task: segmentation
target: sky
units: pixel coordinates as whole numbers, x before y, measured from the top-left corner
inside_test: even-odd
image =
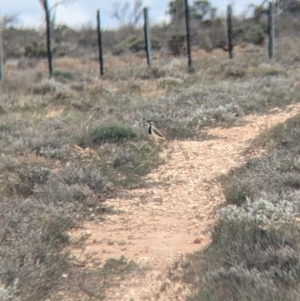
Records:
[[[95,26],[96,14],[97,9],[100,9],[101,15],[101,22],[102,28],[113,28],[118,26],[118,22],[112,17],[113,5],[114,2],[123,3],[127,1],[131,3],[135,0],[77,0],[75,3],[58,7],[56,14],[56,24],[65,24],[71,27],[80,28],[81,26],[90,25]],[[0,15],[18,14],[18,26],[23,27],[42,27],[44,20],[44,15],[42,7],[39,0],[0,0]],[[165,12],[168,6],[169,0],[143,0],[143,4],[149,8],[149,17],[151,23],[158,23],[168,20]],[[250,3],[257,4],[261,4],[263,0],[210,0],[212,5],[217,8],[217,12],[224,15],[228,3],[233,3],[233,9],[235,14],[239,15],[245,10]],[[58,0],[48,0],[50,6],[54,4]],[[190,5],[193,0],[189,0]]]

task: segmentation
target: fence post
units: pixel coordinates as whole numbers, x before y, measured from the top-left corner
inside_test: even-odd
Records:
[[[48,62],[49,72],[49,76],[52,77],[53,71],[52,63],[52,59],[51,40],[51,32],[50,15],[50,11],[48,5],[48,0],[44,0],[44,6],[46,18],[46,27],[47,45],[47,50]]]
[[[4,24],[3,23],[4,19],[3,17],[1,18],[0,16],[0,80],[4,79],[4,65],[3,67],[4,61],[4,57],[3,40],[3,28]]]
[[[189,71],[192,71],[192,63],[191,52],[190,35],[189,18],[189,9],[188,0],[185,0],[185,12],[186,30],[186,35],[187,49],[188,63],[188,67]]]
[[[269,59],[272,59],[274,56],[274,31],[275,33],[274,26],[274,15],[273,8],[273,4],[270,0],[269,4],[268,15],[268,27],[269,43],[268,45]]]
[[[97,27],[98,39],[99,57],[100,71],[100,75],[103,76],[104,74],[104,67],[103,56],[102,39],[101,27],[100,18],[100,12],[101,11],[97,10]]]
[[[151,47],[150,30],[149,26],[148,13],[148,9],[146,6],[143,10],[144,16],[144,29],[145,43],[145,47],[147,58],[147,62],[148,66],[151,66],[152,64]]]
[[[232,59],[233,57],[233,52],[232,35],[232,10],[231,5],[228,5],[227,8],[227,29],[228,39],[228,43],[229,59]]]

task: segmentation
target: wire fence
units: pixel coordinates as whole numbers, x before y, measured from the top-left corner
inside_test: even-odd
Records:
[[[171,55],[180,55],[183,49],[185,49],[187,58],[188,71],[193,71],[192,60],[192,53],[191,48],[194,46],[199,46],[199,32],[197,32],[197,27],[191,27],[191,25],[188,0],[184,0],[184,20],[176,24],[172,24],[171,31],[174,31],[170,34],[169,28],[167,28],[166,35],[168,36],[164,38],[164,48],[170,50]],[[220,46],[229,53],[229,59],[233,59],[233,40],[232,35],[233,31],[232,8],[229,4],[227,8],[226,25],[217,27],[212,30],[211,28],[207,29],[209,33],[215,36],[219,36]],[[268,5],[267,15],[268,17],[268,53],[271,60],[274,56],[274,24],[273,5],[271,0]],[[144,48],[146,53],[148,66],[151,66],[151,61],[152,53],[151,55],[152,42],[150,38],[150,31],[147,8],[144,8],[144,36],[145,44]],[[218,25],[224,25],[221,20]],[[100,61],[100,65],[104,63]],[[101,31],[100,27],[98,31]],[[98,47],[103,47],[102,45]]]
[[[193,68],[193,54],[195,49],[203,49],[207,51],[211,51],[217,47],[229,52],[229,59],[234,59],[233,32],[237,36],[240,29],[239,19],[232,15],[232,9],[230,5],[227,6],[227,14],[226,18],[218,18],[201,21],[189,18],[189,7],[188,0],[184,0],[184,13],[182,18],[178,18],[167,24],[158,26],[149,24],[148,10],[144,7],[144,26],[141,28],[135,28],[132,26],[125,26],[116,30],[102,30],[100,22],[100,11],[97,11],[97,30],[89,26],[78,31],[73,30],[65,26],[60,26],[52,28],[50,37],[47,30],[47,43],[44,42],[45,38],[42,34],[40,41],[28,43],[28,40],[32,39],[30,30],[24,32],[22,45],[26,45],[25,50],[26,57],[45,57],[47,54],[56,57],[75,54],[79,55],[89,53],[94,56],[98,51],[100,76],[105,75],[105,58],[104,53],[110,52],[115,55],[119,55],[123,53],[125,48],[123,41],[127,42],[126,47],[142,56],[146,57],[148,66],[152,66],[152,52],[158,50],[168,56],[181,56],[186,55],[187,59],[187,65],[190,72]],[[265,24],[267,28],[268,38],[268,53],[270,59],[274,58],[274,42],[275,32],[274,28],[275,20],[273,13],[272,2],[269,2],[265,12]],[[6,40],[4,49],[9,47],[10,41],[13,43],[14,29],[7,29],[2,40],[0,37],[0,80],[3,75],[3,51],[1,51],[1,41]],[[13,56],[14,50],[16,56],[21,55],[18,51],[19,47],[13,47],[7,52]],[[49,39],[52,39],[54,46],[49,46]],[[51,77],[52,66],[49,66],[49,72]],[[47,44],[48,48],[45,50],[43,46]]]

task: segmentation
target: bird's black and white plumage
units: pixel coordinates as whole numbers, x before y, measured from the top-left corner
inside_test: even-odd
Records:
[[[160,139],[164,139],[165,141],[165,138],[163,134],[154,126],[152,121],[150,120],[151,121],[147,121],[148,127],[148,135],[152,137]]]

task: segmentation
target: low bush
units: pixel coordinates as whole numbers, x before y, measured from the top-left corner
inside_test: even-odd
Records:
[[[0,208],[1,214],[0,218],[1,236],[0,258],[4,259],[0,261],[1,279],[1,283],[5,290],[1,300],[5,301],[14,300],[44,300],[52,288],[59,283],[62,274],[69,266],[69,254],[61,250],[68,244],[68,237],[65,231],[74,225],[73,221],[67,210],[60,211],[52,207],[48,207],[33,198],[27,199],[16,198],[12,199],[2,198],[0,202]]]
[[[0,115],[7,113],[6,112],[2,106],[0,104]]]
[[[129,36],[127,43],[128,43],[128,47],[133,53],[137,53],[141,51],[145,51],[145,41],[144,37],[132,36],[130,38]],[[154,50],[160,50],[161,48],[161,47],[158,40],[154,38],[151,38],[151,49]]]
[[[136,78],[144,79],[145,80],[152,79],[156,79],[165,77],[166,74],[164,70],[161,68],[154,66],[150,68],[145,68],[137,73]]]
[[[178,34],[174,35],[169,39],[168,44],[169,51],[170,51],[172,55],[177,56],[181,55],[183,53],[184,49],[184,45],[185,37],[184,35],[183,35]]]
[[[74,76],[71,72],[62,70],[54,70],[53,72],[53,76],[59,79],[66,80],[74,80],[75,77]]]
[[[276,66],[277,65],[260,64],[257,69],[253,70],[253,74],[254,74],[257,76],[262,77],[277,76],[284,73],[279,67],[278,65]]]
[[[119,125],[115,124],[110,124],[108,125],[104,125],[96,127],[92,129],[88,132],[87,137],[83,137],[83,144],[88,145],[95,145],[93,146],[100,145],[106,143],[118,143],[133,139],[137,137],[137,136],[133,129],[129,127]]]
[[[25,46],[25,56],[31,58],[39,58],[46,57],[47,55],[47,51],[44,43],[40,43],[36,41],[32,41],[30,45]]]
[[[300,281],[300,257],[298,251],[298,227],[294,222],[297,212],[296,206],[288,201],[280,201],[270,198],[270,200],[263,199],[249,200],[240,207],[233,204],[221,209],[219,220],[214,229],[211,244],[204,252],[188,255],[186,259],[175,266],[183,269],[182,280],[192,284],[195,289],[195,293],[189,296],[186,300],[193,300],[222,301],[226,295],[226,300],[244,301],[249,300],[297,300],[300,293],[297,288]]]
[[[255,45],[262,45],[265,39],[265,34],[262,28],[258,25],[250,28],[246,31],[245,38],[246,41],[254,44]]]

